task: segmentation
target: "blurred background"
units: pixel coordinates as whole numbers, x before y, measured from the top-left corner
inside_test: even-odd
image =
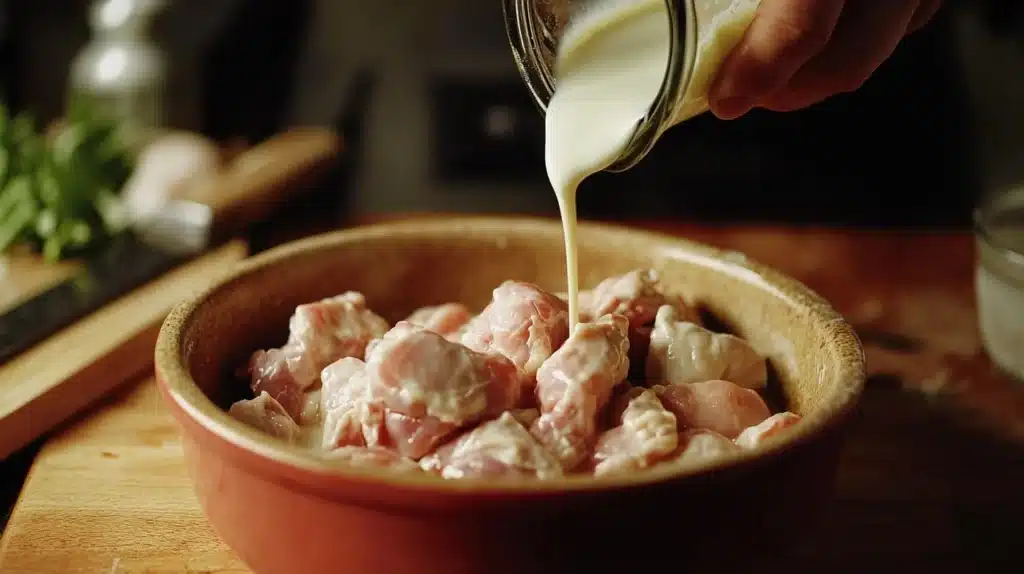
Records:
[[[253,143],[291,124],[332,125],[343,132],[347,146],[341,170],[313,200],[338,217],[385,212],[442,211],[556,213],[556,206],[543,171],[543,121],[518,76],[506,40],[500,3],[496,0],[169,0],[154,24],[152,38],[168,60],[165,114],[171,126],[197,130],[219,140],[244,139]],[[670,131],[640,166],[625,174],[602,174],[585,183],[580,196],[581,217],[670,217],[684,220],[777,222],[866,226],[945,227],[966,225],[978,196],[1024,182],[1024,3],[1014,0],[949,0],[932,26],[906,40],[895,55],[862,90],[796,114],[755,113],[730,123],[703,116]],[[0,92],[12,109],[30,109],[44,122],[63,110],[71,62],[89,39],[88,2],[63,0],[6,0],[0,4]]]

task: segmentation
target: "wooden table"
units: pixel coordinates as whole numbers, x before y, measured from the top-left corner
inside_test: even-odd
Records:
[[[792,274],[834,302],[862,333],[872,372],[859,420],[844,456],[836,501],[819,535],[783,563],[764,566],[767,571],[831,572],[1009,572],[1017,556],[1016,521],[1024,517],[1024,390],[995,372],[980,349],[973,299],[973,244],[968,234],[877,234],[832,230],[761,228],[710,228],[648,222],[638,224],[736,250]],[[43,446],[0,546],[0,573],[246,572],[243,564],[211,533],[190,491],[170,418],[155,396],[151,381],[145,381]]]

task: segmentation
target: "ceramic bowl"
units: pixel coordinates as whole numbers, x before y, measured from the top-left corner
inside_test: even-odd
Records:
[[[630,476],[508,483],[392,475],[350,469],[271,438],[230,418],[223,409],[237,396],[240,383],[233,373],[255,349],[278,346],[286,339],[288,318],[297,305],[352,289],[364,293],[373,309],[393,321],[424,305],[458,300],[482,309],[496,285],[513,277],[559,292],[565,285],[562,233],[557,221],[526,218],[447,218],[382,224],[345,230],[292,243],[249,259],[227,278],[176,308],[163,325],[155,353],[160,387],[181,428],[187,464],[200,503],[214,529],[259,574],[529,573],[579,571],[637,571],[642,567],[721,567],[787,545],[811,522],[832,491],[843,434],[864,382],[863,350],[851,328],[824,300],[796,281],[736,254],[667,236],[613,226],[586,224],[579,229],[581,286],[639,267],[656,267],[667,290],[688,296],[767,356],[777,376],[772,390],[804,419],[783,439],[708,466],[684,470],[658,469]]]

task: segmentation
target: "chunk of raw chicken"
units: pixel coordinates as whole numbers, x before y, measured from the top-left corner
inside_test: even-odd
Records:
[[[469,323],[461,342],[469,348],[479,352],[496,352],[508,357],[524,375],[528,384],[533,384],[538,368],[567,340],[569,327],[568,308],[564,301],[532,284],[523,282],[507,281],[494,290],[491,303]]]
[[[657,309],[666,303],[666,298],[658,287],[659,278],[656,272],[650,269],[637,269],[618,276],[606,278],[591,290],[580,292],[580,305],[583,317],[598,317],[608,314],[617,314],[625,316],[633,327],[637,327],[650,324],[654,320]]]
[[[322,376],[323,382],[322,409],[325,413],[321,447],[327,453],[340,448],[367,446],[371,448],[393,449],[398,455],[417,458],[428,452],[456,429],[455,425],[442,423],[435,418],[429,417],[416,418],[393,412],[371,396],[371,387],[364,362],[355,358],[345,358],[324,369]]]
[[[341,295],[297,307],[289,323],[290,333],[288,341],[282,348],[255,352],[250,361],[251,387],[255,394],[265,390],[278,401],[293,418],[300,418],[305,402],[302,392],[317,383],[322,369],[339,359],[347,357],[362,357],[370,341],[384,335],[388,329],[388,323],[367,308],[365,298],[357,292],[348,292]]]
[[[424,470],[441,474],[446,479],[498,477],[553,478],[562,476],[562,469],[557,459],[540,445],[512,413],[506,411],[498,418],[484,423],[441,447],[434,453],[422,459],[419,463]]]
[[[472,315],[467,307],[459,303],[448,303],[440,305],[420,308],[413,312],[405,321],[413,325],[432,331],[452,340],[460,340],[463,328],[472,319]]]
[[[404,457],[392,450],[378,447],[345,446],[323,454],[327,458],[333,460],[340,460],[355,467],[364,468],[381,468],[393,471],[417,473],[422,472],[420,466],[414,461]]]
[[[639,470],[647,468],[673,454],[678,445],[677,421],[674,415],[664,408],[656,394],[651,390],[632,389],[629,394],[633,396],[619,418],[619,425],[601,434],[598,440],[593,457],[594,465],[594,473],[598,476]]]
[[[374,346],[366,361],[373,396],[381,398],[387,407],[410,416],[433,416],[444,422],[462,424],[477,420],[488,415],[496,415],[516,405],[521,391],[521,378],[512,361],[501,355],[476,352],[461,344],[449,341],[435,333],[401,321]]]
[[[680,429],[694,428],[712,430],[734,440],[745,428],[759,424],[772,415],[764,401],[756,391],[744,388],[725,380],[713,380],[696,383],[659,385],[652,388],[662,401],[663,405],[675,415]]]
[[[358,358],[351,357],[341,359],[322,370],[321,410],[323,419],[322,449],[326,451],[348,446],[364,446],[366,442],[363,433],[363,422],[369,418],[369,386],[366,375],[364,362]]]
[[[370,310],[363,295],[356,292],[347,292],[341,295],[297,307],[289,323],[290,332],[288,346],[300,347],[305,362],[301,365],[304,369],[295,371],[298,382],[305,387],[316,380],[322,369],[337,360],[346,357],[363,357],[368,343],[372,340],[383,336],[389,329],[388,322]]]
[[[652,269],[636,269],[622,275],[608,278],[600,282],[594,289],[580,293],[581,322],[607,314],[618,314],[626,317],[630,324],[630,358],[635,370],[643,368],[647,355],[652,323],[653,325],[659,307],[669,305],[676,309],[680,316],[699,323],[699,317],[695,310],[688,306],[681,297],[666,295],[661,291],[657,272]],[[634,372],[630,376],[642,376],[643,372]]]
[[[561,462],[564,470],[571,471],[588,458],[589,450],[597,436],[600,413],[607,404],[614,388],[625,378],[629,365],[628,319],[620,315],[607,315],[594,322],[577,324],[573,334],[537,371],[537,394],[541,415],[530,430]]]
[[[669,464],[685,466],[704,464],[737,452],[741,450],[735,443],[724,436],[711,430],[703,429],[690,429],[679,434],[676,455],[668,461]]]
[[[374,378],[378,376],[379,368],[371,373],[363,361],[353,358],[345,358],[328,367],[322,372],[324,424],[321,447],[326,451],[348,446],[388,447],[405,456],[416,459],[431,451],[441,442],[458,429],[461,423],[443,421],[435,416],[427,415],[425,411],[410,415],[413,408],[397,402],[399,410],[388,407],[384,395],[393,394]],[[415,369],[416,357],[403,357],[398,353],[388,359],[390,345],[397,335],[392,335],[390,339],[382,339],[381,351],[371,350],[371,355],[384,352],[385,371],[388,361],[414,361],[409,365],[397,365],[392,369]],[[399,373],[399,382],[412,388],[412,393],[406,393],[405,399],[422,391],[416,378],[404,380]],[[399,329],[409,329],[411,333],[428,332],[406,324]],[[432,359],[420,359],[420,362],[445,361],[444,353]],[[428,342],[441,336],[431,333]],[[398,388],[397,399],[402,400],[402,390]]]
[[[272,396],[292,417],[300,418],[305,405],[304,385],[299,384],[293,370],[301,372],[303,362],[300,350],[295,347],[285,347],[280,349],[273,349],[256,351],[251,357],[248,369],[251,378],[250,387],[256,395],[265,392]]]
[[[300,428],[280,404],[264,390],[256,398],[237,401],[228,410],[229,415],[240,421],[278,438],[294,443],[300,436]]]
[[[396,448],[403,454],[412,458],[419,458],[460,427],[497,415],[515,406],[520,400],[522,389],[522,377],[512,362],[503,355],[479,353],[430,331],[401,321],[372,347],[367,356],[365,373],[369,387],[370,407],[363,420],[363,433],[369,445],[379,444]]]
[[[691,322],[680,319],[679,313],[674,307],[666,305],[658,309],[654,328],[651,334],[646,366],[646,377],[650,382],[689,383],[718,379],[727,380],[745,388],[762,389],[767,383],[767,368],[765,360],[745,341],[732,335],[715,333]]]
[[[412,459],[417,460],[432,451],[460,428],[459,424],[444,422],[433,416],[414,417],[385,407],[378,402],[369,402],[360,406],[359,416],[362,422],[363,434],[367,445],[384,447],[393,449],[402,455]]]
[[[759,424],[745,429],[735,440],[736,444],[744,448],[753,449],[759,446],[762,442],[779,434],[791,427],[801,420],[801,417],[791,412],[784,412],[773,415]]]

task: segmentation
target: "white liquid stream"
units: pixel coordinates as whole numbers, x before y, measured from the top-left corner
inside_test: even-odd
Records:
[[[578,302],[577,221],[576,194],[578,186],[585,178],[610,166],[620,155],[655,101],[664,79],[670,55],[670,23],[665,0],[606,0],[573,20],[562,35],[554,69],[556,90],[548,106],[546,117],[546,167],[549,179],[558,199],[564,231],[570,318],[573,330],[579,318]],[[700,35],[693,77],[673,119],[678,122],[707,110],[706,92],[723,60],[739,42],[754,16],[757,0],[735,0],[731,6],[716,16]]]

